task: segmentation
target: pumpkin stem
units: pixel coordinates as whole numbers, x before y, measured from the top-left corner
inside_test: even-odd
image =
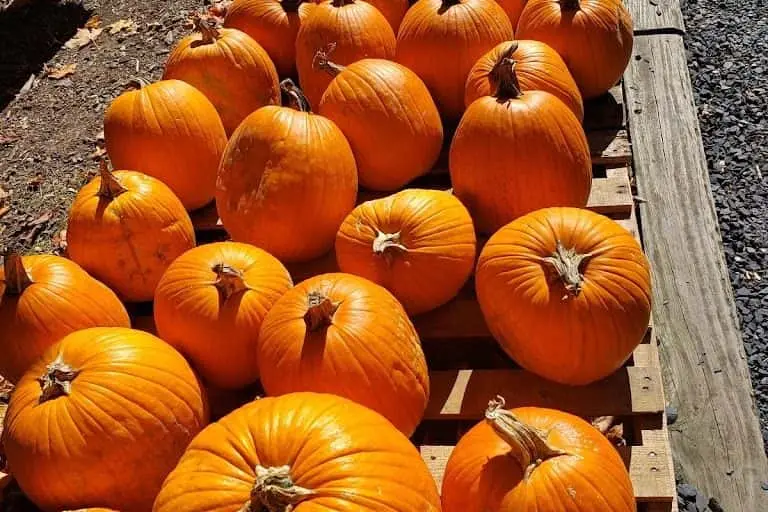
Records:
[[[217,27],[216,19],[213,16],[203,15],[199,13],[193,13],[191,16],[195,30],[201,33],[202,39],[202,44],[210,44],[221,37],[221,35]]]
[[[241,271],[223,263],[219,263],[212,267],[212,271],[217,274],[217,278],[214,284],[225,302],[234,294],[250,289],[245,282]]]
[[[305,0],[282,0],[281,5],[285,12],[297,12],[299,7]]]
[[[4,266],[5,294],[12,295],[21,295],[33,282],[23,265],[22,257],[16,251],[8,250],[4,256]]]
[[[100,163],[99,171],[101,179],[98,194],[101,197],[112,199],[127,191],[112,173],[109,169],[106,161],[102,159]]]
[[[510,453],[518,462],[524,471],[524,476],[526,480],[541,463],[551,458],[570,454],[561,450],[551,447],[547,442],[541,432],[533,427],[522,422],[510,411],[504,409],[505,401],[503,397],[498,396],[495,400],[490,401],[485,413],[485,418],[496,434],[500,436],[512,449]]]
[[[330,299],[322,293],[317,291],[311,291],[308,296],[308,308],[304,316],[304,319],[307,330],[313,332],[329,326],[332,322],[333,316],[338,307],[338,304],[334,304]]]
[[[320,69],[327,72],[332,76],[335,76],[345,69],[345,67],[335,63],[330,60],[330,56],[336,47],[336,43],[331,43],[326,46],[315,53],[312,65],[313,69]]]
[[[347,5],[354,4],[356,0],[334,0],[331,2],[333,6],[338,8]]]
[[[314,491],[295,485],[291,478],[289,466],[266,467],[257,464],[255,468],[256,478],[251,494],[250,502],[244,505],[239,512],[291,512],[298,503],[316,495]]]
[[[377,235],[372,244],[374,254],[389,257],[393,256],[398,251],[408,252],[408,248],[401,244],[400,232],[392,233],[384,233],[377,230]]]
[[[131,77],[127,82],[124,88],[127,90],[139,90],[150,85],[150,83],[147,79],[140,77]]]
[[[59,353],[54,361],[50,363],[46,366],[46,373],[37,379],[42,391],[39,399],[39,403],[43,403],[61,396],[69,395],[71,392],[71,383],[77,376],[80,372],[64,362],[62,353]]]
[[[505,55],[494,66],[492,73],[492,77],[497,85],[495,97],[501,101],[518,98],[523,94],[519,82],[516,72],[516,68],[517,64],[515,60],[510,57]]]
[[[564,11],[575,11],[580,10],[580,0],[560,0],[561,9]]]
[[[568,292],[573,296],[579,296],[584,281],[584,277],[580,271],[580,266],[583,261],[591,257],[593,253],[579,254],[573,249],[565,249],[560,240],[557,240],[555,252],[549,257],[542,258],[542,260],[550,264],[554,267]]]
[[[298,86],[289,78],[280,82],[280,88],[282,93],[286,96],[287,100],[288,106],[296,110],[303,112],[310,112],[311,108],[309,102],[304,94]]]

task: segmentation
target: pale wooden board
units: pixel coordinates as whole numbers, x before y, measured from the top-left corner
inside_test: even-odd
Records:
[[[632,16],[635,35],[661,33],[674,33],[683,34],[685,30],[684,22],[680,6],[680,0],[624,0]]]
[[[646,251],[652,265],[654,292],[654,320],[662,357],[667,398],[678,410],[678,421],[669,427],[674,457],[683,479],[698,487],[705,495],[715,497],[726,511],[768,511],[768,494],[759,487],[768,476],[768,468],[752,397],[752,391],[714,208],[682,38],[676,34],[636,37],[634,54],[625,77],[629,124],[634,144],[634,163],[638,192],[647,202],[640,205],[640,219]]]

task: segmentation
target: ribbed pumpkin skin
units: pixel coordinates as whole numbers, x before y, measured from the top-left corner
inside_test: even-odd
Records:
[[[400,25],[404,17],[410,6],[409,0],[371,0],[369,3],[378,9],[382,13],[389,23],[392,28],[395,35],[397,35]]]
[[[295,42],[300,26],[304,23],[315,4],[311,2],[303,2],[294,9],[294,3],[276,0],[236,0],[229,6],[224,22],[224,26],[241,30],[250,36],[260,44],[272,59],[278,73],[282,78],[296,75],[295,59]]]
[[[283,296],[267,314],[259,334],[258,353],[262,383],[268,395],[281,395],[297,391],[309,391],[331,393],[351,399],[380,413],[407,435],[412,434],[423,415],[429,395],[429,383],[426,363],[416,331],[399,302],[385,289],[365,279],[348,274],[333,273],[319,275],[302,282]],[[304,317],[308,310],[309,296],[317,291],[339,307],[332,315],[329,326],[312,331],[307,328]]]
[[[90,276],[80,267],[69,259],[51,255],[33,255],[22,258],[22,265],[33,283],[19,295],[11,295],[6,288],[4,269],[0,266],[0,351],[0,375],[15,384],[22,375],[42,354],[47,348],[69,333],[80,329],[99,326],[130,327],[130,320],[124,306],[113,292],[103,284]]]
[[[402,304],[410,315],[414,315],[434,309],[454,298],[472,272],[475,260],[476,240],[471,217],[460,201],[446,191],[407,189],[388,197],[363,203],[347,216],[336,237],[335,252],[339,267],[344,272],[358,275],[387,288]],[[377,251],[374,243],[381,234],[400,234],[394,242],[408,250],[392,246]]]
[[[515,450],[500,437],[487,422],[480,423],[467,432],[458,443],[447,463],[442,489],[442,512],[499,512],[532,510],[566,512],[635,512],[636,508],[632,484],[622,460],[613,446],[599,431],[583,420],[570,414],[550,409],[523,407],[510,411],[521,421],[538,430],[553,448],[565,451],[572,455],[557,456],[544,461],[526,478],[513,454]]]
[[[174,261],[165,272],[155,292],[154,311],[155,323],[160,337],[175,347],[188,358],[207,382],[221,388],[240,388],[258,379],[258,364],[256,356],[258,331],[267,312],[273,305],[293,284],[285,266],[267,252],[250,245],[233,242],[222,242],[200,246],[188,251]],[[246,288],[228,296],[217,287],[217,265],[225,265],[242,274],[242,280]]]
[[[268,106],[258,110],[249,116],[233,135],[223,156],[217,186],[216,205],[223,224],[234,240],[250,243],[269,252],[282,261],[303,261],[318,257],[332,248],[336,231],[346,215],[354,208],[357,191],[357,173],[353,153],[343,134],[335,124],[324,117],[283,107]]]
[[[293,510],[297,512],[326,511],[389,512],[439,512],[440,506],[434,481],[414,446],[384,418],[366,408],[337,396],[311,393],[294,393],[275,398],[265,398],[249,403],[208,427],[197,436],[165,483],[154,505],[153,512],[226,512],[239,510],[250,501],[256,466],[271,467],[290,466],[290,479],[295,484],[318,494],[299,503]],[[259,510],[258,504],[250,510]]]
[[[195,246],[194,230],[189,216],[178,198],[160,181],[142,173],[131,171],[117,171],[112,174],[127,191],[113,198],[100,197],[98,193],[102,178],[98,176],[81,189],[70,208],[67,231],[68,252],[70,257],[92,275],[109,286],[124,300],[134,302],[152,300],[156,286],[166,268],[176,257]]]
[[[562,5],[569,3],[558,0],[529,0],[519,20],[517,35],[519,39],[532,39],[545,42],[560,54],[570,70],[585,99],[596,97],[606,92],[620,79],[630,60],[633,43],[633,27],[630,13],[621,0],[570,0],[581,6],[574,10],[568,10]]]
[[[395,55],[395,34],[384,16],[373,6],[362,0],[326,0],[315,7],[300,28],[296,41],[296,63],[300,84],[313,109],[317,109],[322,95],[333,78],[328,73],[313,66],[316,52],[335,44],[332,54],[333,61],[341,65],[347,65],[365,58],[379,58],[392,60]]]
[[[336,76],[325,91],[319,105],[319,113],[335,122],[348,139],[354,153],[358,168],[360,185],[372,190],[389,191],[398,189],[417,177],[428,172],[439,156],[443,140],[443,130],[439,113],[425,85],[417,75],[403,66],[393,62],[380,59],[364,59],[348,66]]]
[[[609,375],[623,364],[642,339],[647,329],[651,308],[651,293],[649,265],[639,245],[629,232],[610,219],[589,211],[573,208],[548,208],[524,216],[504,227],[491,237],[480,255],[476,273],[476,286],[479,303],[491,332],[507,353],[523,367],[548,379],[571,385],[588,384]],[[584,281],[579,295],[569,293],[552,265],[540,259],[553,255],[558,239],[565,249],[574,249],[577,253],[594,255],[581,262],[580,269]]]
[[[521,14],[528,0],[498,0],[497,2],[502,8],[508,16],[510,21],[514,30],[516,28]]]
[[[590,153],[584,130],[576,117],[562,102],[550,94],[542,91],[528,91],[518,98],[502,101],[492,96],[482,97],[471,104],[459,124],[450,148],[449,165],[454,194],[467,206],[479,231],[490,234],[517,217],[541,208],[553,206],[586,206],[591,186],[591,164]]]
[[[163,80],[135,90],[124,93],[114,100],[106,111],[104,122],[105,143],[110,160],[115,168],[142,172],[159,179],[171,188],[188,210],[202,207],[211,201],[214,195],[216,172],[227,138],[224,128],[213,104],[199,91],[192,86],[179,80]]]
[[[216,108],[227,134],[231,134],[245,117],[255,110],[266,105],[280,105],[280,96],[277,71],[267,52],[253,39],[247,34],[236,29],[216,29],[212,40],[208,43],[200,33],[195,33],[182,39],[170,55],[166,64],[164,79],[179,79],[192,85],[204,94]]]
[[[464,92],[468,74],[477,59],[501,42],[513,39],[513,29],[509,19],[498,4],[491,0],[461,0],[454,4],[440,0],[418,0],[407,12],[398,34],[396,61],[415,72],[427,85],[443,117],[449,120],[458,120],[464,110]]]
[[[510,56],[517,64],[516,71],[522,91],[537,90],[548,92],[564,102],[571,110],[580,122],[584,118],[584,108],[580,91],[563,60],[552,48],[542,42],[530,40],[519,40],[501,43],[480,58],[473,67],[467,79],[465,94],[465,105],[469,106],[473,101],[481,97],[493,95],[498,85],[492,76],[493,67],[508,53],[512,46],[516,44],[517,48]]]
[[[164,479],[173,468],[189,442],[207,423],[207,409],[204,396],[194,373],[180,354],[161,340],[144,332],[121,328],[91,328],[71,334],[52,347],[26,372],[13,393],[7,413],[3,435],[5,451],[11,471],[25,494],[44,510],[72,509],[97,504],[125,512],[139,512],[148,510]],[[41,402],[41,385],[37,379],[47,373],[46,366],[58,358],[79,372],[71,382],[71,393]]]

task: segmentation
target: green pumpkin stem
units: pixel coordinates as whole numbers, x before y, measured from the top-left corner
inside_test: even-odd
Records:
[[[313,69],[320,69],[335,77],[337,75],[345,69],[345,67],[335,63],[330,60],[330,56],[336,47],[336,43],[331,43],[326,46],[315,53],[312,65]]]
[[[297,12],[300,6],[305,0],[282,0],[281,5],[284,11],[290,13]]]
[[[289,78],[280,82],[280,87],[281,91],[286,98],[288,106],[296,110],[303,112],[311,112],[311,107],[306,97],[299,87]]]
[[[5,294],[10,295],[21,295],[33,282],[23,265],[23,259],[16,251],[7,251],[4,256],[4,266]]]
[[[203,44],[210,44],[221,37],[216,20],[213,16],[205,15],[199,13],[195,13],[191,16],[195,31],[196,29],[201,35]]]
[[[241,507],[238,512],[291,512],[300,502],[317,495],[315,491],[301,487],[295,484],[292,479],[289,466],[269,467],[258,465],[255,468],[256,477],[254,486],[251,491],[250,501]]]
[[[498,100],[503,101],[519,98],[523,94],[519,82],[516,71],[517,62],[513,59],[505,56],[497,62],[492,71],[492,77],[496,83],[496,91],[495,96]]]
[[[61,396],[68,396],[71,392],[71,383],[77,377],[80,372],[74,369],[63,360],[63,356],[60,352],[54,361],[47,365],[45,374],[37,379],[41,387],[41,394],[39,398],[39,403],[43,403],[52,400]]]
[[[118,180],[109,169],[105,159],[100,161],[100,166],[99,171],[101,180],[98,192],[99,196],[104,198],[113,199],[123,193],[127,192],[127,190]]]
[[[329,326],[332,324],[333,316],[339,306],[333,303],[330,299],[322,293],[317,291],[313,291],[308,294],[308,299],[307,310],[304,316],[304,319],[307,331],[312,332],[320,330]]]
[[[574,248],[568,249],[564,247],[560,240],[557,239],[555,252],[550,256],[541,259],[553,266],[564,285],[566,290],[570,295],[575,296],[579,295],[584,282],[584,276],[581,274],[580,267],[583,261],[593,256],[593,253],[581,254],[577,253]]]
[[[225,302],[232,296],[238,293],[249,289],[244,280],[242,272],[226,264],[221,263],[216,265],[211,269],[218,276],[214,284]]]
[[[560,0],[561,9],[564,11],[575,11],[580,10],[580,0]]]

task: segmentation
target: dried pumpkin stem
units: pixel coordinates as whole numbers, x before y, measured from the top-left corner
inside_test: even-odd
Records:
[[[495,400],[490,401],[485,413],[485,418],[496,434],[504,440],[512,449],[510,453],[518,462],[524,471],[524,478],[527,479],[542,462],[558,456],[571,455],[566,452],[552,447],[548,444],[541,432],[533,427],[522,422],[510,411],[504,409],[505,401],[503,397],[498,396]]]
[[[33,282],[23,265],[22,257],[16,251],[7,251],[4,256],[4,266],[5,294],[12,295],[21,295]]]
[[[117,179],[109,169],[105,160],[101,160],[99,171],[101,179],[98,194],[101,197],[112,199],[127,191],[127,190]]]
[[[523,94],[519,82],[516,71],[517,64],[515,60],[508,57],[504,57],[495,65],[493,71],[495,74],[494,78],[497,85],[495,97],[501,101],[518,98]]]
[[[574,248],[568,249],[564,247],[560,240],[557,240],[555,252],[549,257],[542,258],[542,261],[549,263],[555,268],[566,289],[572,296],[579,296],[584,281],[584,277],[581,273],[580,268],[582,262],[594,255],[592,253],[582,254],[577,253]]]
[[[313,58],[313,69],[320,69],[326,72],[332,76],[335,76],[345,69],[345,67],[335,63],[330,60],[330,56],[336,48],[336,43],[331,43],[316,52]]]
[[[71,394],[71,383],[77,377],[80,372],[74,369],[63,360],[63,356],[60,352],[54,361],[47,365],[45,374],[37,379],[41,387],[41,394],[39,398],[39,403],[43,403],[61,396],[65,396]]]
[[[580,0],[560,0],[561,9],[565,11],[573,11],[580,10]]]
[[[139,90],[150,85],[150,83],[147,79],[140,77],[131,77],[127,82],[124,89],[129,90],[134,89]]]
[[[313,291],[308,294],[308,308],[304,316],[304,319],[307,330],[311,332],[316,331],[331,325],[334,314],[338,308],[338,305],[333,303],[330,299],[322,293],[317,291]]]
[[[300,6],[305,0],[282,0],[281,5],[285,12],[297,12]]]
[[[281,91],[286,97],[287,99],[288,106],[296,110],[303,112],[310,112],[311,108],[309,102],[304,94],[298,86],[290,79],[286,79],[279,83]]]
[[[250,502],[244,505],[239,512],[291,512],[299,502],[317,495],[314,491],[295,485],[291,477],[290,466],[266,467],[258,465],[255,467],[256,479],[251,495]]]
[[[333,0],[332,3],[333,6],[339,8],[337,7],[342,7],[346,5],[354,4],[356,0]]]
[[[400,232],[392,233],[384,233],[377,230],[377,236],[372,243],[373,252],[378,255],[392,255],[396,253],[396,251],[401,251],[408,252],[408,248],[401,244],[401,236]]]
[[[212,271],[218,276],[214,284],[225,302],[232,296],[238,293],[249,289],[244,280],[243,273],[239,270],[226,264],[221,263],[213,266]]]
[[[220,38],[221,35],[218,29],[216,20],[213,16],[203,15],[196,13],[192,15],[192,19],[195,30],[201,33],[203,44],[209,44]]]

